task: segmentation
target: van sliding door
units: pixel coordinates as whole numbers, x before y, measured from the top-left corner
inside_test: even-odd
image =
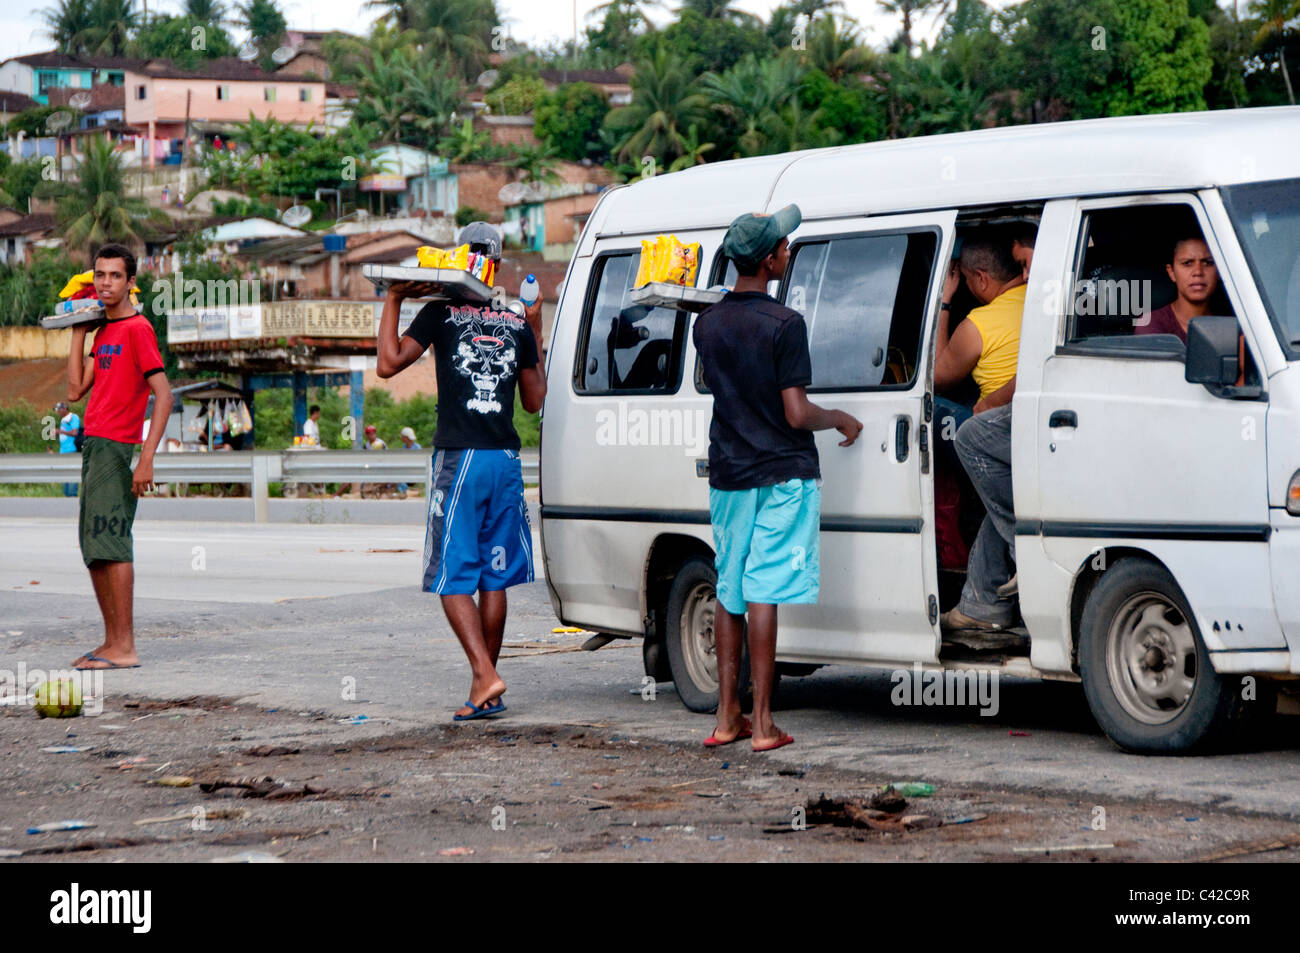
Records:
[[[821,594],[817,606],[783,606],[778,649],[781,658],[830,661],[935,660],[938,652],[935,542],[933,526],[932,424],[926,417],[930,332],[951,250],[955,211],[806,223],[791,237],[791,262],[780,292],[785,304],[803,314],[808,327],[813,381],[808,390],[812,402],[851,413],[865,424],[859,440],[849,448],[838,447],[842,435],[832,430],[816,434],[822,474]]]

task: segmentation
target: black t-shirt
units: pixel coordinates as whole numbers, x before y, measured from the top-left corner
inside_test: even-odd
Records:
[[[704,310],[696,321],[692,337],[701,359],[703,378],[714,397],[709,454],[709,486],[723,490],[741,490],[773,485],[792,479],[820,479],[819,460],[812,432],[791,427],[786,420],[781,390],[811,384],[811,366],[806,325],[801,315],[761,292],[730,293],[719,303]]]
[[[436,448],[503,449],[519,450],[521,443],[513,425],[514,398],[518,372],[538,365],[536,339],[527,321],[509,310],[493,310],[490,306],[456,305],[434,300],[422,308],[404,334],[426,348],[433,347],[439,397],[437,429],[432,442]]]

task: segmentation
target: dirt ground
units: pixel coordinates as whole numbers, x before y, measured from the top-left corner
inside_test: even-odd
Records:
[[[507,718],[400,731],[376,719],[344,723],[328,714],[240,707],[216,696],[161,702],[116,695],[95,718],[39,719],[29,707],[0,708],[0,859],[19,861],[485,861],[857,861],[876,860],[1015,861],[1296,860],[1300,852],[1293,821],[1160,803],[1112,802],[1102,830],[1095,830],[1093,802],[1018,790],[940,787],[931,798],[914,798],[874,829],[818,823],[814,801],[869,798],[891,779],[813,766],[781,768],[741,744],[716,750],[631,738],[604,724],[514,727]],[[75,819],[94,824],[90,829],[28,834],[30,826]],[[930,829],[896,830],[897,817],[918,814],[944,822]],[[51,746],[81,747],[81,752],[46,753]]]

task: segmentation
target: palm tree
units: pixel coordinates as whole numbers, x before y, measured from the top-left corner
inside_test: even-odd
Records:
[[[374,125],[380,132],[380,142],[397,142],[401,140],[403,129],[403,118],[409,109],[408,98],[410,60],[403,49],[388,54],[378,51],[373,51],[369,62],[361,65],[356,79],[357,99],[352,105],[355,122]]]
[[[617,153],[618,158],[635,160],[647,155],[671,161],[685,153],[686,141],[682,130],[704,119],[708,101],[702,94],[693,91],[690,75],[682,61],[659,42],[655,47],[650,59],[641,63],[630,81],[633,92],[633,103],[610,112],[607,122],[620,137]]]
[[[814,22],[811,27],[807,52],[810,64],[838,83],[846,77],[862,73],[870,69],[875,58],[872,50],[862,43],[856,29],[850,25],[839,27],[832,16],[827,16]]]
[[[453,127],[448,136],[440,141],[438,149],[441,155],[453,164],[474,161],[490,145],[491,135],[489,131],[478,132],[474,131],[472,117],[466,117],[459,126]]]
[[[58,50],[65,53],[76,53],[83,52],[86,32],[91,26],[90,15],[90,0],[56,0],[56,4],[53,8],[42,11],[41,17],[46,24],[45,34],[56,43]]]
[[[885,13],[892,14],[901,14],[903,21],[899,39],[905,51],[910,54],[913,47],[912,31],[915,19],[921,14],[941,3],[940,15],[947,7],[947,0],[877,0],[878,4]]]
[[[220,26],[226,22],[228,13],[224,3],[219,0],[184,0],[183,7],[183,15],[195,21],[215,26]]]
[[[83,35],[84,52],[118,57],[126,52],[141,23],[141,18],[134,8],[134,0],[89,0],[87,15],[88,23]]]
[[[692,124],[688,133],[683,142],[683,153],[670,164],[668,171],[675,172],[696,165],[705,163],[704,154],[715,147],[715,142],[700,143],[699,138],[698,125]]]
[[[1287,36],[1287,24],[1300,15],[1300,0],[1254,0],[1250,7],[1252,14],[1260,18],[1262,22],[1255,35],[1256,43],[1263,44],[1276,34],[1278,42],[1277,57],[1289,101],[1294,105],[1296,101],[1285,59],[1285,44]]]
[[[514,145],[513,150],[514,155],[502,164],[516,170],[520,182],[531,185],[557,184],[562,180],[554,167],[559,158],[557,149],[548,143],[534,145]]]
[[[143,199],[127,195],[123,167],[112,143],[96,135],[87,138],[84,152],[77,164],[75,183],[45,182],[36,190],[43,196],[56,198],[56,222],[66,248],[86,252],[103,243],[116,241],[139,247],[143,242],[139,225],[168,222],[165,212],[148,205]]]
[[[680,14],[688,10],[694,11],[707,20],[726,20],[734,22],[746,22],[752,25],[762,26],[762,19],[756,15],[748,12],[732,8],[733,0],[684,0],[683,6],[673,12]]]
[[[438,64],[432,56],[426,55],[414,63],[400,67],[406,79],[405,100],[414,115],[413,125],[423,133],[425,146],[432,149],[450,125],[453,116],[464,102],[464,88],[459,78]]]
[[[382,9],[380,21],[400,31],[413,30],[425,48],[439,58],[453,57],[460,66],[465,79],[473,79],[486,67],[494,28],[500,26],[500,16],[494,0],[367,0],[365,6]]]
[[[738,151],[741,157],[781,151],[771,148],[768,122],[796,97],[805,68],[794,56],[788,55],[760,60],[752,54],[748,54],[724,74],[708,73],[701,78],[701,83],[714,109],[731,119],[739,130]]]
[[[236,16],[234,22],[248,31],[258,48],[264,65],[270,63],[270,55],[280,44],[287,28],[287,21],[275,0],[246,0],[235,5]]]

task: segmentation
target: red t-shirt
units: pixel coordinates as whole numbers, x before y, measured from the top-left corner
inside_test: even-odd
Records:
[[[93,387],[84,418],[85,434],[133,444],[141,442],[145,409],[150,391],[147,380],[152,374],[164,372],[163,363],[152,324],[139,313],[128,317],[110,320],[96,333],[91,351],[95,366]]]

